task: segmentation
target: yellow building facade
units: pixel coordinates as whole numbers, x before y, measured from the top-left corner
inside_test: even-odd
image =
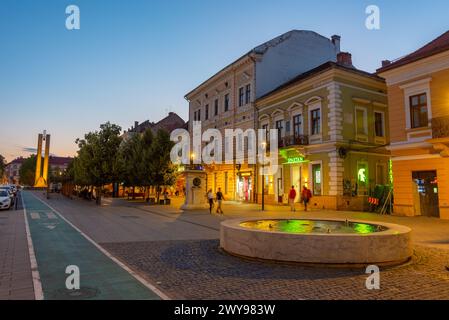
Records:
[[[389,140],[389,132],[387,124],[388,112],[385,81],[379,77],[356,69],[352,66],[351,57],[348,53],[342,53],[338,63],[329,62],[300,76],[257,101],[259,128],[277,129],[279,138],[279,169],[275,175],[259,176],[259,200],[263,191],[266,203],[283,204],[288,203],[288,193],[293,185],[297,193],[297,201],[299,203],[302,186],[306,185],[312,192],[313,197],[309,206],[318,209],[349,210],[365,210],[369,209],[368,198],[378,185],[389,186],[389,154],[385,147]]]
[[[386,79],[388,87],[388,98],[389,102],[391,142],[389,148],[392,154],[394,187],[394,214],[402,216],[425,216],[449,219],[449,31],[430,43],[411,54],[393,63],[385,61],[382,68],[378,70],[378,74]]]

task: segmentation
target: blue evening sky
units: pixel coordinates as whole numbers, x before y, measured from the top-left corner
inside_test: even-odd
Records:
[[[52,153],[60,155],[74,155],[76,150],[74,140],[88,131],[97,129],[99,124],[110,121],[128,129],[135,121],[158,120],[172,110],[187,120],[188,107],[184,94],[253,47],[292,29],[313,30],[327,37],[336,34],[342,35],[342,50],[352,52],[355,66],[368,71],[375,71],[383,59],[395,59],[416,49],[449,29],[449,2],[445,0],[422,1],[418,0],[370,0],[309,1],[295,0],[230,0],[226,1],[210,0],[127,0],[0,0],[0,153],[10,160],[19,155],[29,155],[24,149],[36,146],[37,134],[46,128],[52,135]],[[381,12],[381,31],[370,31],[365,28],[365,8],[371,4],[379,5]],[[65,27],[65,8],[71,4],[79,5],[81,13],[81,30],[68,31]]]

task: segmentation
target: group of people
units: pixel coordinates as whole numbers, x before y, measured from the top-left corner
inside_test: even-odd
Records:
[[[308,186],[303,186],[300,197],[300,201],[304,206],[304,210],[307,211],[307,206],[310,201],[312,197],[312,193],[311,192],[307,187]],[[292,212],[296,211],[295,206],[295,200],[297,196],[297,194],[294,186],[292,186],[291,190],[290,190],[288,198],[289,198],[289,204]]]
[[[218,192],[214,195],[212,189],[209,189],[208,194],[207,192],[207,197],[209,205],[209,210],[211,214],[214,207],[214,202],[216,199],[217,203],[217,208],[216,213],[219,214],[223,214],[222,206],[222,202],[225,200],[224,197],[223,192],[222,194],[221,188],[218,188]]]
[[[217,201],[217,205],[216,214],[223,214],[222,204],[225,199],[220,187],[215,195],[211,189],[208,190],[207,197],[209,205],[209,210],[211,214],[214,207],[214,202]],[[307,207],[309,202],[312,197],[312,192],[306,187],[308,186],[303,186],[300,197],[301,202],[304,206],[304,210],[307,211]],[[292,212],[296,212],[295,202],[297,195],[296,191],[293,185],[288,196],[289,200],[289,204]]]

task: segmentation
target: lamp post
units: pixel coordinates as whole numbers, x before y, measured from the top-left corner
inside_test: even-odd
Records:
[[[195,169],[194,163],[195,153],[192,152],[190,155],[190,168],[191,170]]]
[[[263,150],[262,157],[262,211],[265,211],[265,204],[264,200],[265,188],[265,169],[264,171],[265,165],[265,157],[266,147],[267,143],[265,141],[263,142],[262,143]]]

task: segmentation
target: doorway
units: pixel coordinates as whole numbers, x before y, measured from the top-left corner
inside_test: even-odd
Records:
[[[419,210],[421,215],[431,217],[440,217],[439,210],[439,199],[438,195],[439,191],[438,187],[437,172],[435,171],[415,171],[417,172],[412,172],[412,176],[414,188],[414,193],[415,211]]]
[[[237,178],[237,198],[239,201],[243,201],[248,202],[252,201],[251,196],[252,198],[252,190],[253,192],[252,183],[252,177],[250,173],[241,173]]]

